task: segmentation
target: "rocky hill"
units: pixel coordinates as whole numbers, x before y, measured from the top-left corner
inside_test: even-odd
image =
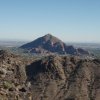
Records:
[[[37,59],[30,59],[24,58],[18,55],[15,55],[5,51],[1,50],[0,51],[0,99],[3,100],[100,100],[100,60],[98,59],[81,59],[80,57],[76,56],[63,56],[51,55]]]
[[[51,53],[64,54],[79,55],[89,55],[89,52],[85,50],[80,48],[76,49],[76,48],[72,46],[68,46],[63,42],[59,39],[55,37],[50,34],[48,34],[35,40],[20,47],[20,48],[25,49],[32,53],[45,54],[49,53],[50,54]]]

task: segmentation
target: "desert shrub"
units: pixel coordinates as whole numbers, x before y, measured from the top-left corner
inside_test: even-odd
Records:
[[[12,87],[12,84],[9,82],[5,81],[3,85],[5,89],[8,89]]]

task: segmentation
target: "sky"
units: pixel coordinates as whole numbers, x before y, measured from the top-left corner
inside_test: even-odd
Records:
[[[50,33],[55,36],[59,38],[64,41],[73,42],[93,42],[100,43],[100,0],[0,0],[0,40],[25,40],[30,41],[35,39],[46,34]]]

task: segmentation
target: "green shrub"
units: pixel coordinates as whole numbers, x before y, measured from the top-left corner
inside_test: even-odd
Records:
[[[5,81],[3,85],[5,89],[8,89],[12,87],[12,84],[9,82]]]

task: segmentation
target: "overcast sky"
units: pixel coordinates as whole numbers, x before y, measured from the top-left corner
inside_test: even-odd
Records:
[[[65,41],[74,42],[99,42],[100,44],[100,0],[0,0],[0,40],[28,40],[30,41],[35,39],[40,36],[42,36],[48,33],[50,33],[55,36],[56,36]]]

